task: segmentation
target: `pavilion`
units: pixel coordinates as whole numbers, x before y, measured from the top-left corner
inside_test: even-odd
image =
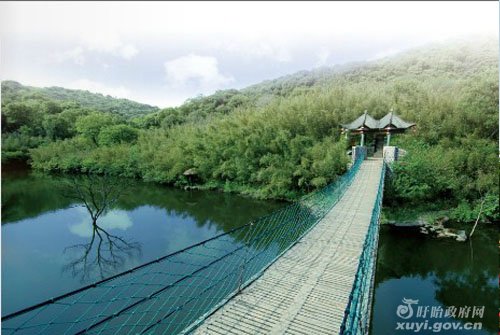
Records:
[[[347,134],[352,133],[361,135],[360,146],[365,146],[365,134],[373,134],[377,137],[385,135],[385,145],[388,146],[390,145],[391,134],[404,132],[408,129],[413,127],[417,124],[405,121],[395,114],[392,110],[381,119],[377,120],[370,116],[365,109],[365,112],[355,120],[347,124],[342,124],[342,131]]]

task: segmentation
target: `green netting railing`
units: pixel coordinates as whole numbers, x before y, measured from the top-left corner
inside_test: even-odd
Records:
[[[363,157],[359,157],[348,172],[323,189],[316,191],[281,209],[228,232],[103,280],[6,316],[2,318],[2,333],[19,335],[46,334],[170,334],[187,333],[193,329],[205,318],[261,275],[263,271],[292,246],[330,211],[342,196],[357,172]]]
[[[386,164],[384,163],[382,169],[381,177],[374,208],[372,214],[369,228],[364,243],[363,248],[353,286],[339,335],[364,335],[368,334],[371,311],[371,302],[372,298],[374,281],[379,232],[379,222],[383,197],[384,183],[386,171]]]

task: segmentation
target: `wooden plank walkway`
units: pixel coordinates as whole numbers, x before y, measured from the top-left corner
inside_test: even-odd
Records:
[[[263,275],[208,318],[193,333],[198,334],[300,334],[315,335],[338,334],[349,298],[363,245],[375,203],[382,167],[382,159],[371,158],[363,162],[352,183],[336,206],[305,236],[293,247],[263,273]]]

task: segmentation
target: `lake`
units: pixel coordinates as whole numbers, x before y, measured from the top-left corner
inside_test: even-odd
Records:
[[[206,191],[186,191],[134,180],[98,177],[85,177],[51,176],[35,173],[18,164],[2,166],[2,316],[128,269],[228,231],[283,206],[283,202],[261,201],[231,194]],[[93,218],[97,213],[96,225],[92,224]]]
[[[2,316],[98,280],[230,230],[281,207],[282,203],[271,201],[260,201],[235,195],[205,191],[186,191],[134,180],[98,177],[51,176],[32,172],[24,166],[12,164],[2,168]],[[498,323],[498,284],[497,227],[490,225],[480,224],[472,240],[466,243],[432,239],[409,230],[398,230],[385,226],[381,226],[372,317],[372,335],[409,334],[416,331],[395,331],[397,322],[402,320],[396,312],[406,298],[419,303],[411,304],[416,311],[418,306],[441,307],[484,306],[484,316],[467,319],[459,317],[457,321],[482,321],[482,330],[466,331],[440,329],[439,333],[456,334],[496,334]],[[422,331],[418,334],[436,334],[432,330]],[[417,317],[409,321],[420,321]]]
[[[471,240],[462,243],[447,239],[434,239],[407,228],[398,229],[385,225],[381,227],[379,244],[372,319],[372,335],[405,334],[498,334],[498,229],[496,225],[480,223]],[[461,326],[466,322],[482,322],[482,330],[447,330],[438,328],[447,326],[438,324],[434,330],[405,330],[396,330],[398,321],[422,322],[426,320],[430,323],[435,322],[450,322],[459,321]],[[405,299],[418,300],[417,304],[412,304],[413,316],[404,320],[396,314],[398,306],[409,306],[401,301]],[[430,318],[431,310],[445,310],[450,307],[457,308],[457,318]],[[473,307],[484,306],[484,317],[471,317]],[[421,313],[429,305],[426,319],[417,317],[418,306],[422,306]],[[458,318],[460,307],[464,307],[462,317]],[[469,316],[465,317],[468,306],[472,307]],[[470,232],[471,226],[465,226],[466,233]],[[408,313],[401,316],[407,317]]]

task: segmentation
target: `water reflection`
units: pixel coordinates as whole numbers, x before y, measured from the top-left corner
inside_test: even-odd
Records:
[[[372,335],[383,335],[393,333],[398,320],[395,312],[403,298],[419,299],[421,305],[440,306],[444,308],[451,306],[485,306],[484,318],[457,319],[462,322],[482,322],[483,331],[474,330],[474,334],[495,334],[497,330],[498,306],[498,277],[497,228],[493,225],[481,225],[470,242],[460,243],[455,241],[431,239],[410,231],[392,229],[382,226],[379,247],[376,275]],[[461,332],[456,330],[448,332],[441,330],[445,334],[468,334],[465,330]]]
[[[63,267],[63,271],[70,271],[73,277],[80,277],[80,282],[84,283],[91,278],[98,278],[102,279],[117,272],[117,269],[122,269],[128,258],[136,257],[141,254],[141,247],[140,243],[134,242],[129,242],[119,236],[111,234],[102,228],[97,223],[93,223],[91,239],[88,243],[76,244],[65,248],[63,253],[71,255],[72,260],[68,264]]]
[[[184,191],[151,183],[147,183],[131,179],[125,179],[109,177],[93,177],[98,180],[102,180],[106,183],[118,183],[122,196],[114,201],[113,208],[129,212],[144,206],[148,206],[164,210],[167,215],[193,219],[199,227],[207,225],[211,226],[215,225],[219,230],[228,231],[246,223],[251,219],[261,216],[281,207],[284,203],[269,201],[260,201],[225,193],[198,191]],[[52,176],[30,171],[25,168],[18,168],[12,171],[2,165],[2,225],[37,217],[43,214],[82,204],[77,199],[65,196],[64,189],[61,185],[66,185],[76,177],[60,176]],[[78,175],[77,180],[82,177]]]
[[[70,262],[62,267],[63,272],[69,271],[74,278],[79,277],[81,283],[85,283],[91,279],[103,279],[121,270],[129,259],[139,257],[142,251],[141,244],[110,233],[109,231],[117,228],[125,230],[133,225],[126,212],[108,212],[121,196],[123,190],[116,179],[100,178],[93,176],[84,176],[79,178],[71,178],[63,182],[61,194],[65,197],[83,204],[82,208],[88,212],[91,220],[84,220],[79,224],[70,226],[69,231],[83,238],[91,238],[88,242],[71,245],[65,248],[63,253],[70,258]]]
[[[114,209],[107,212],[99,218],[99,227],[106,230],[118,230],[125,231],[133,226],[132,220],[126,211]],[[91,224],[89,224],[90,220],[86,217],[79,223],[69,226],[69,231],[74,234],[80,237],[86,238],[91,237],[94,232]],[[78,207],[78,210],[82,212],[86,216],[87,211],[82,207]]]
[[[224,193],[196,191],[188,192],[159,185],[128,179],[97,177],[75,177],[38,174],[18,166],[2,166],[2,315],[7,314],[100,279],[165,255],[233,229],[281,207],[282,203],[256,200]],[[227,237],[247,244],[243,237],[235,233]]]

